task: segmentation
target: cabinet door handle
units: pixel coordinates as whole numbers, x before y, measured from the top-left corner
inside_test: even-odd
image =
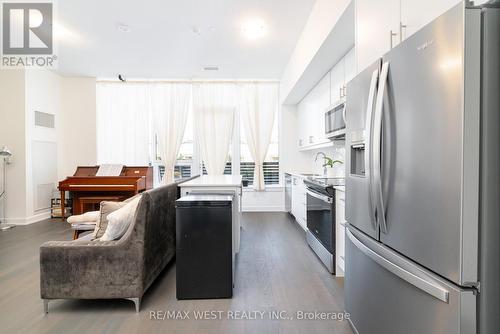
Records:
[[[407,25],[406,25],[401,22],[400,23],[400,42],[404,41],[403,40],[403,33],[406,32]]]
[[[398,35],[396,34],[398,33],[396,33],[392,30],[390,30],[390,49],[392,49],[394,47],[393,42],[393,38]]]

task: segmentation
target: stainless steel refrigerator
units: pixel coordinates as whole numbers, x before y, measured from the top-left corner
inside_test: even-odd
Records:
[[[500,7],[492,3],[478,7],[457,5],[396,47],[350,82],[347,87],[346,176],[346,218],[348,225],[346,242],[345,303],[352,325],[359,334],[422,333],[499,333],[500,201],[499,194],[500,148]]]

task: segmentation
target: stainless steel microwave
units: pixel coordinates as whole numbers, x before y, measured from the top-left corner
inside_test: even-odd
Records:
[[[346,118],[345,100],[342,100],[329,107],[325,112],[325,134],[327,138],[334,139],[340,139],[345,137],[346,122]]]

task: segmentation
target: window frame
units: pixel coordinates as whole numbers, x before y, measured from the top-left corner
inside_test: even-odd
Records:
[[[233,127],[233,136],[231,144],[231,175],[241,175],[241,148],[242,144],[241,139],[241,120],[239,108],[236,108]],[[154,130],[152,117],[149,117],[149,125],[148,123],[150,143],[149,144],[149,156],[150,164],[157,168],[157,171],[158,185],[161,181],[159,167],[164,166],[160,155],[158,134]],[[281,157],[283,144],[282,137],[283,136],[280,125],[281,116],[281,107],[278,106],[274,122],[276,127],[277,134],[278,158],[278,171],[279,169],[278,183],[272,184],[265,184],[266,188],[278,188],[283,187],[283,178]],[[193,158],[190,163],[191,167],[191,176],[198,175],[202,175],[203,171],[203,162],[201,156],[197,136],[193,128]],[[175,166],[185,165],[187,160],[176,160]],[[191,95],[189,112],[193,113],[192,104],[193,96]],[[251,184],[243,189],[249,191],[253,190]],[[192,125],[194,128],[194,120],[191,116]],[[148,108],[148,112],[151,113],[151,108]]]

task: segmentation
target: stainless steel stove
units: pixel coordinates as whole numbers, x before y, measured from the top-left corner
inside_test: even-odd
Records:
[[[306,186],[307,200],[307,224],[308,230],[306,234],[308,244],[331,273],[335,273],[335,215],[334,186],[344,186],[344,178],[307,177],[304,181]]]

